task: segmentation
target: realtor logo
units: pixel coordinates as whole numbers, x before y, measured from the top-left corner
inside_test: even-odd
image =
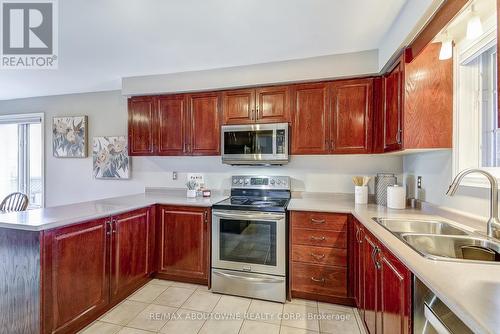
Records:
[[[1,15],[2,20],[1,29],[1,63],[0,68],[5,69],[53,69],[57,68],[58,60],[57,53],[58,49],[57,28],[57,0],[32,0],[28,2],[11,0],[0,0]]]

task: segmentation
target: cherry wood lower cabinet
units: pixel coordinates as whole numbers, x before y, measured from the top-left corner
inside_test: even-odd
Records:
[[[290,249],[291,247],[290,274],[291,297],[309,299],[348,305],[355,305],[349,289],[348,282],[349,269],[348,264],[348,216],[344,214],[292,211],[291,218]]]
[[[42,333],[74,333],[92,321],[147,281],[152,269],[152,244],[154,229],[151,215],[153,210],[147,208],[120,215],[86,222],[42,232],[41,261],[42,283]]]
[[[111,295],[112,299],[121,299],[127,296],[140,285],[144,284],[147,279],[153,272],[154,232],[154,219],[150,216],[154,215],[154,210],[147,209],[143,209],[112,217],[111,223]]]
[[[357,221],[353,218],[354,222],[355,243],[353,260],[354,272],[354,290],[356,305],[360,310],[363,321],[369,334],[382,334],[386,333],[405,334],[411,333],[411,311],[412,307],[411,298],[412,274],[397,258]]]
[[[210,248],[211,215],[210,208],[170,206],[158,206],[158,238],[157,242],[158,246],[158,272],[157,277],[175,280],[182,280],[188,282],[203,284],[208,284]]]
[[[43,258],[42,262],[43,284],[43,316],[42,320],[44,333],[68,333],[90,320],[106,308],[110,299],[109,287],[110,281],[109,235],[109,228],[108,219],[100,219],[63,228],[52,230],[44,234],[43,243]]]

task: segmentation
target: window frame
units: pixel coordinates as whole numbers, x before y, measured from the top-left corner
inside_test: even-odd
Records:
[[[482,163],[481,151],[482,137],[482,132],[479,127],[483,124],[480,100],[482,97],[469,98],[460,92],[461,84],[461,80],[468,82],[462,78],[465,70],[461,71],[461,65],[471,61],[483,52],[497,44],[496,28],[496,23],[485,22],[487,27],[481,36],[471,42],[465,39],[455,45],[453,57],[453,73],[454,77],[453,90],[453,139],[452,162],[452,178],[461,171],[467,168],[480,168],[489,171],[500,181],[500,167],[480,167]],[[470,187],[483,188],[489,188],[489,183],[483,176],[476,174],[470,174],[464,178],[462,185]],[[468,124],[473,130],[464,132],[460,129],[462,123]],[[464,149],[464,145],[469,147],[473,149]],[[470,108],[471,104],[475,107]],[[478,84],[478,88],[482,87]]]
[[[22,114],[18,114],[0,115],[0,123],[10,123],[8,122],[22,124],[21,119],[38,118],[40,119],[41,135],[41,190],[42,195],[40,209],[45,207],[45,130],[45,117],[44,113],[26,113]],[[22,127],[18,128],[19,147],[19,151],[23,153],[18,155],[18,188],[29,189],[30,185],[29,177],[30,163],[28,155],[29,155],[29,131]],[[39,208],[38,206],[31,206],[31,202],[29,208]]]

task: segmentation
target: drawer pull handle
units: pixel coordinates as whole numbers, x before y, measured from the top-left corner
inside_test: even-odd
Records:
[[[318,219],[311,218],[311,223],[314,224],[324,224],[326,221],[323,219],[320,220]]]
[[[324,236],[320,237],[311,236],[310,239],[313,241],[325,241],[326,239]]]
[[[316,260],[320,260],[325,258],[325,254],[318,254],[310,253],[310,256],[316,259]]]
[[[315,278],[314,276],[310,278],[312,279],[311,280],[318,283],[324,283],[325,281],[325,279],[323,278]]]

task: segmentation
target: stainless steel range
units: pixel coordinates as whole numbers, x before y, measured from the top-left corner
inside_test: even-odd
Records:
[[[286,300],[286,246],[287,224],[286,208],[290,198],[290,178],[285,176],[232,176],[231,197],[213,206],[212,232],[212,264],[211,273],[212,291],[222,293],[282,302]]]

